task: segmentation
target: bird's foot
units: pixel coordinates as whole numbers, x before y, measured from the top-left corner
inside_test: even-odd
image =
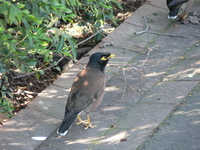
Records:
[[[92,125],[92,123],[91,123],[89,114],[87,114],[87,120],[82,120],[80,116],[79,115],[77,116],[78,122],[77,121],[76,125],[83,124],[85,125],[84,131],[85,130],[89,129],[87,128],[92,128],[96,127],[96,125]]]
[[[88,128],[92,128],[96,127],[96,125],[92,125],[92,123],[91,123],[89,114],[87,112],[87,122],[89,123],[85,124],[85,128],[83,129],[87,130]]]
[[[187,18],[187,13],[181,13],[183,14],[179,14],[178,16],[182,21],[185,20],[186,16]]]
[[[85,126],[84,130],[87,130],[88,128],[92,128],[96,127],[96,125],[92,125],[91,121],[90,123],[86,124],[84,124]]]
[[[84,124],[84,125],[88,124],[88,120],[82,120],[80,116],[79,115],[77,116],[78,122],[77,121],[76,125]]]

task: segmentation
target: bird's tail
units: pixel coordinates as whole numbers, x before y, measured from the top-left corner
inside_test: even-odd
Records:
[[[78,113],[72,112],[73,111],[69,111],[68,114],[67,112],[63,120],[63,121],[59,127],[57,131],[57,135],[58,134],[62,136],[65,136],[70,128],[72,124],[76,117],[77,117]]]
[[[183,1],[178,0],[175,0],[171,1],[168,5],[171,7],[179,5],[189,1],[190,0],[181,0]]]

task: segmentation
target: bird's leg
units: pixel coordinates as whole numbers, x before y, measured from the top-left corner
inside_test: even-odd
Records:
[[[87,123],[88,125],[88,120],[82,120],[80,116],[80,115],[77,116],[78,122],[77,121],[76,125],[83,124],[86,126]]]
[[[185,19],[187,16],[188,11],[189,11],[192,6],[194,2],[194,0],[189,0],[187,3],[187,7],[186,5],[185,9],[182,14],[179,15],[179,16],[182,20],[186,20]]]
[[[88,128],[92,128],[96,127],[96,125],[92,125],[92,122],[91,124],[89,113],[85,114],[87,115],[87,122],[89,123],[85,124],[84,123],[85,127],[84,129],[87,130]]]
[[[179,17],[182,21],[185,20],[186,16],[187,18],[187,12],[183,12],[183,13],[178,15]]]

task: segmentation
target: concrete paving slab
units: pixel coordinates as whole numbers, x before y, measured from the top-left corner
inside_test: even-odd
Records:
[[[107,136],[102,136],[102,139],[98,141],[93,146],[92,144],[91,149],[100,150],[104,149],[111,150],[115,150],[124,149],[131,150],[136,149],[141,140],[146,137],[149,133],[149,130],[147,129],[136,130],[124,129],[114,129],[112,130],[105,135]]]
[[[148,37],[145,33],[140,35],[136,35],[135,32],[143,30],[143,28],[126,23],[124,23],[117,27],[117,29],[122,32],[113,32],[108,35],[103,41],[106,42],[111,42],[114,46],[119,47],[130,49],[137,49],[138,45],[140,47],[145,47],[147,46],[148,38],[151,40],[155,38],[157,36],[152,34]],[[119,43],[120,41],[120,45]]]
[[[139,150],[168,150],[166,149],[175,150],[196,150],[200,149],[200,145],[199,141],[200,137],[200,133],[199,128],[200,128],[199,117],[200,113],[199,108],[200,107],[199,98],[200,86],[198,85],[193,91],[191,95],[187,97],[185,101],[183,101],[182,106],[177,107],[163,122],[159,127],[157,131],[156,129],[146,140],[138,149]]]
[[[156,86],[151,89],[146,95],[144,95],[139,102],[140,103],[161,103],[165,104],[169,103],[176,104],[180,103],[180,101],[184,99],[185,96],[197,85],[199,81],[189,81],[191,82],[185,81],[181,81],[177,82],[164,82],[160,84],[159,85],[161,86]]]
[[[35,101],[28,105],[28,108],[30,108],[39,112],[45,113],[45,114],[54,118],[63,119],[64,111],[60,111],[65,109],[65,106],[66,104],[69,91],[69,89],[65,89],[55,86],[50,86],[48,87],[33,100]]]
[[[109,130],[102,136],[100,140],[96,141],[94,148],[95,150],[106,149],[112,150],[113,149],[123,149],[125,146],[127,150],[132,150],[137,148],[140,144],[147,136],[151,131],[151,130],[155,129],[172,110],[174,107],[173,105],[151,104],[153,105],[143,104],[139,104],[141,105],[136,105],[130,110],[121,118],[117,121],[114,128]],[[162,113],[162,115],[158,114]]]
[[[151,28],[153,30],[158,32],[160,31],[164,31],[171,23],[172,22],[167,19],[168,11],[168,10],[161,8],[157,7],[147,4],[143,4],[137,11],[132,14],[129,18],[125,20],[126,23],[135,24],[133,25],[139,26],[145,28],[146,26],[144,19],[142,16],[145,16],[147,20],[148,24]],[[160,4],[161,7],[166,5],[165,2],[166,1],[161,1]],[[156,3],[155,1],[154,3]]]
[[[189,51],[185,57],[185,59],[198,59],[196,60],[200,59],[200,39],[199,42],[198,42],[193,46],[195,47],[192,47],[190,51]]]
[[[84,67],[84,66],[76,64],[75,64],[73,68],[67,69],[71,71],[69,71],[62,73],[56,81],[54,81],[53,86],[55,85],[56,86],[62,88],[69,89],[71,86],[76,76]]]
[[[190,48],[190,46],[194,45],[199,39],[200,38],[196,35],[199,35],[199,29],[197,28],[195,28],[194,24],[192,27],[185,25],[181,24],[177,22],[176,25],[177,26],[170,26],[165,33],[169,34],[173,34],[177,35],[177,38],[176,36],[174,37],[166,36],[162,36],[162,38],[159,38],[154,41],[159,45],[165,45],[169,47],[174,47],[179,48],[184,50]],[[184,36],[183,38],[179,37],[178,37],[179,35]]]
[[[164,10],[169,11],[166,4],[166,1],[156,0],[149,0],[145,2],[147,3],[145,4],[147,4],[161,8],[166,9]],[[167,14],[166,17],[167,19]]]
[[[166,77],[170,80],[196,80],[200,79],[199,77],[200,71],[200,69],[198,67],[200,63],[199,59],[186,59],[181,61],[178,64],[172,68],[166,75]]]
[[[17,150],[15,149],[24,150],[32,150],[36,147],[44,140],[49,136],[52,131],[61,121],[61,120],[52,117],[45,114],[41,112],[35,111],[28,108],[20,111],[17,115],[12,117],[11,121],[6,122],[6,125],[0,128],[1,135],[0,136],[1,144],[0,148],[3,150]]]
[[[151,130],[157,127],[165,118],[172,110],[176,104],[148,104],[138,103],[140,104],[136,104],[128,111],[126,113],[116,124],[115,128],[124,129],[128,128],[134,130],[150,129]],[[162,113],[162,115],[159,114]],[[134,121],[133,119],[134,117]]]

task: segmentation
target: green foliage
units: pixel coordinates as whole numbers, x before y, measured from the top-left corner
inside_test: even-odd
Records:
[[[114,22],[117,21],[113,15],[113,5],[117,6],[121,8],[117,0],[27,0],[0,0],[0,71],[0,81],[2,82],[7,77],[4,75],[9,74],[10,69],[17,69],[24,73],[30,73],[34,72],[37,78],[39,79],[41,74],[45,73],[37,67],[39,61],[36,56],[42,56],[43,61],[47,65],[42,67],[54,66],[58,70],[60,70],[53,58],[52,53],[55,53],[76,59],[77,54],[76,51],[77,45],[76,40],[71,37],[67,32],[59,30],[57,27],[61,22],[69,23],[73,24],[78,18],[83,18],[84,22],[88,22],[93,25],[94,31],[99,29],[105,22],[107,20]],[[8,88],[1,83],[0,90],[0,112],[11,112],[11,105],[8,99],[12,99],[12,93],[8,89]],[[98,39],[100,39],[100,35],[98,35]]]
[[[13,97],[12,93],[7,90],[6,86],[3,85],[3,80],[0,80],[0,112],[5,114],[9,117],[13,116],[12,115],[12,111],[14,110],[11,102],[9,99],[9,98],[13,98]],[[8,80],[7,76],[5,76],[4,81],[7,82]]]
[[[11,117],[13,115],[12,111],[14,110],[12,104],[9,100],[10,99],[6,99],[0,98],[0,112],[5,114],[8,116],[6,117]]]
[[[116,23],[116,19],[114,15],[113,14],[114,7],[116,6],[122,9],[123,9],[119,3],[118,0],[82,0],[78,0],[72,1],[74,0],[69,0],[67,4],[69,7],[72,6],[73,6],[74,11],[72,12],[76,13],[77,16],[82,16],[83,19],[87,22],[89,22],[93,24],[95,29],[96,28],[101,27],[105,22],[106,21],[110,21],[114,23]]]
[[[0,61],[3,69],[0,70],[2,72],[7,69],[12,65],[19,69],[23,72],[30,72],[35,71],[36,60],[28,60],[30,59],[27,55],[31,54],[32,55],[36,54],[43,55],[48,54],[51,52],[59,52],[55,49],[60,43],[58,36],[58,32],[51,34],[47,34],[48,30],[52,28],[52,26],[58,23],[59,19],[63,19],[64,21],[72,19],[67,16],[73,17],[77,16],[71,12],[72,11],[64,6],[62,3],[56,0],[49,1],[45,0],[34,0],[32,1],[22,1],[13,3],[4,1],[0,6],[0,15],[2,16],[0,20],[0,40],[1,38],[0,45],[1,45],[0,50],[0,57],[4,59]],[[63,54],[60,46],[59,53]],[[73,53],[74,58],[77,56],[75,52]],[[75,45],[67,45],[70,46],[75,47]]]

